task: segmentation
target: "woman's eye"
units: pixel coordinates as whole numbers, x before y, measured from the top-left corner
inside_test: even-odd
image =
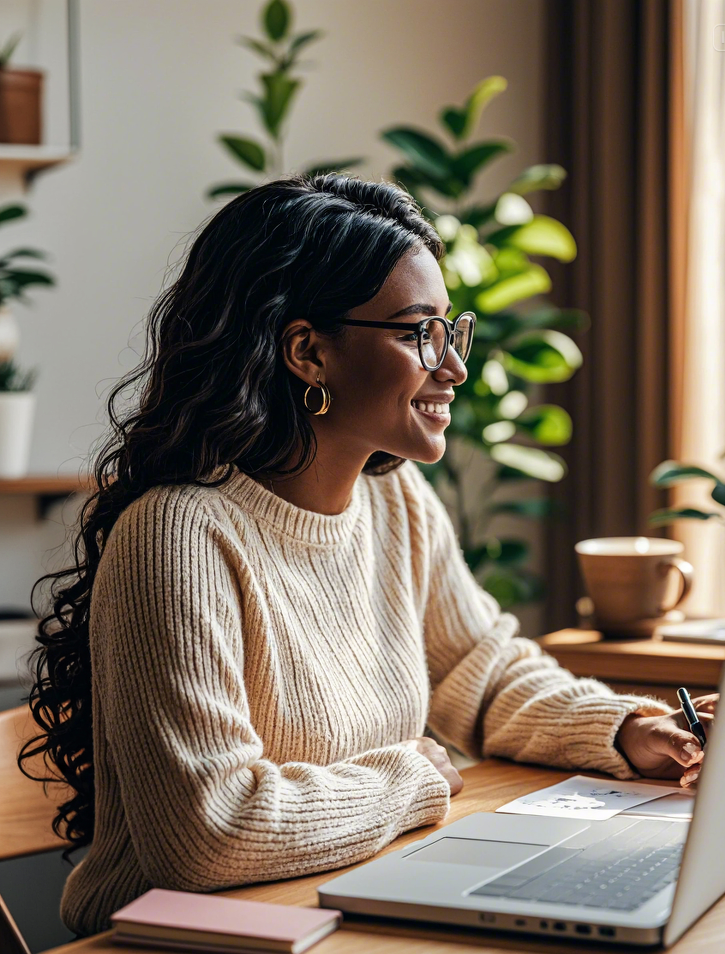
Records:
[[[410,341],[418,339],[418,333],[417,331],[407,335],[403,336],[401,340]],[[430,335],[424,330],[422,339],[424,343],[430,340]]]

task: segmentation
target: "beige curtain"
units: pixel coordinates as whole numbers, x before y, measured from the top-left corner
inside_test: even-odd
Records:
[[[725,32],[725,0],[681,0],[672,10],[672,72],[671,135],[675,146],[671,171],[671,259],[670,292],[673,305],[671,331],[672,381],[671,396],[672,456],[725,474],[725,239]],[[725,616],[725,528],[714,522],[679,521],[671,534],[685,543],[687,557],[695,568],[696,584],[684,608],[690,616]],[[709,496],[709,485],[706,481],[686,483],[672,490],[672,505],[680,506],[691,504],[707,510],[718,509]]]

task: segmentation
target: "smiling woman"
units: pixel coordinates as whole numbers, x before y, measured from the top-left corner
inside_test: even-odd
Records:
[[[631,777],[637,770],[673,774],[694,761],[684,748],[693,738],[658,701],[616,694],[595,680],[576,680],[532,641],[517,637],[518,622],[479,586],[466,565],[447,511],[414,462],[438,461],[445,448],[446,407],[466,375],[469,319],[447,324],[448,299],[439,263],[444,246],[409,195],[393,185],[330,174],[274,180],[229,202],[201,229],[178,278],[151,309],[146,359],[109,397],[109,415],[115,429],[95,463],[96,491],[81,511],[74,567],[41,577],[68,583],[54,588],[51,611],[39,622],[30,705],[41,734],[24,747],[19,761],[44,752],[76,793],[58,809],[54,830],[89,852],[67,879],[61,903],[62,921],[79,936],[106,930],[113,912],[153,886],[201,892],[336,868],[371,857],[403,831],[442,820],[463,783],[443,747],[422,736],[426,724],[470,758],[494,755]],[[114,405],[121,390],[147,376],[137,409],[120,418]],[[420,322],[436,322],[446,334],[428,367]]]

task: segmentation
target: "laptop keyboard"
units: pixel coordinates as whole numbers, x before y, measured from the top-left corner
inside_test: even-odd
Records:
[[[475,896],[487,896],[585,906],[625,911],[633,911],[677,879],[687,826],[675,822],[655,834],[647,824],[638,823],[604,840],[581,849],[556,847],[469,893]]]

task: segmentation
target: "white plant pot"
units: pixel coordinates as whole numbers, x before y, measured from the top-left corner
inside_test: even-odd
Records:
[[[30,449],[36,401],[36,395],[31,391],[0,392],[0,479],[20,478],[26,476],[28,472]]]

